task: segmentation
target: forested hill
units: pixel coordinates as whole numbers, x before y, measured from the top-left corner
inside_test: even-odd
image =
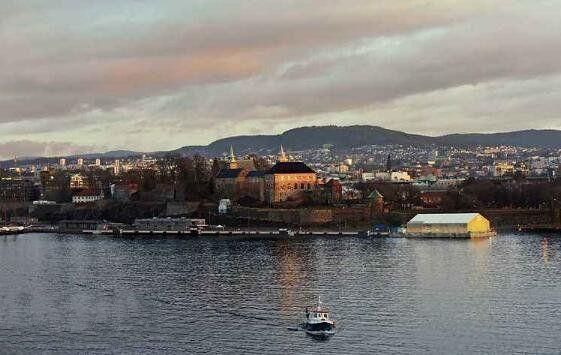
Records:
[[[434,137],[407,133],[386,129],[376,126],[356,125],[358,126],[319,126],[296,128],[277,135],[235,136],[218,140],[205,147],[201,146],[194,147],[186,146],[175,151],[186,154],[195,152],[216,155],[227,151],[231,145],[239,152],[270,150],[276,150],[281,144],[291,150],[313,149],[329,144],[337,148],[350,148],[368,145],[382,145],[395,144],[424,146],[429,145],[464,146],[470,146],[481,145],[486,146],[505,145],[529,147],[556,148],[561,148],[561,131],[553,130],[528,130],[503,133],[481,134],[468,133],[464,134],[453,134]]]
[[[502,133],[480,134],[473,133],[461,134],[452,134],[434,137],[391,130],[376,126],[362,125],[354,126],[316,126],[295,128],[278,135],[257,135],[235,136],[222,139],[213,142],[206,146],[187,146],[171,151],[152,152],[146,154],[160,156],[171,154],[191,155],[198,154],[209,156],[219,156],[226,153],[232,145],[238,154],[253,152],[253,153],[276,152],[281,144],[288,150],[299,150],[319,148],[325,145],[330,145],[336,148],[344,149],[372,145],[387,145],[396,144],[418,146],[434,145],[439,146],[491,146],[504,145],[526,147],[536,147],[556,149],[561,149],[561,130],[526,130]],[[143,153],[125,150],[102,153],[85,154],[81,157],[122,158],[141,155]],[[56,162],[56,158],[35,158],[19,159],[36,162],[51,163]],[[12,161],[0,162],[0,167],[7,167],[13,165]]]

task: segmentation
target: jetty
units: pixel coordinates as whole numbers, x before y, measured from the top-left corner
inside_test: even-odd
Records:
[[[234,236],[245,237],[275,237],[298,236],[347,236],[351,237],[382,236],[389,236],[389,232],[383,235],[380,233],[373,233],[369,231],[335,231],[331,230],[317,231],[287,230],[282,229],[276,230],[200,230],[196,229],[179,231],[180,230],[144,230],[123,229],[119,230],[85,230],[81,233],[95,235],[110,235],[126,237],[127,236],[164,236],[187,237],[230,237]]]

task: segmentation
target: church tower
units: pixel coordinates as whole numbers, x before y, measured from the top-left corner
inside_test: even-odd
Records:
[[[392,170],[392,165],[391,156],[392,155],[388,154],[386,162],[386,172],[391,172]]]
[[[239,167],[239,165],[232,146],[230,146],[230,150],[229,165],[229,169],[238,169]]]
[[[280,147],[280,151],[278,157],[278,162],[288,162],[288,158],[286,154],[282,145]]]

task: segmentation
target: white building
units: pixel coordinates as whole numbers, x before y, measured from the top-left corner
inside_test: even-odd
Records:
[[[72,201],[74,204],[89,203],[95,202],[104,199],[104,196],[102,192],[98,192],[90,190],[84,190],[77,194],[72,197]]]
[[[73,189],[83,189],[87,187],[88,187],[88,185],[86,179],[83,175],[78,173],[79,174],[72,174],[70,177],[70,188]]]
[[[362,173],[361,177],[362,181],[371,181],[376,179],[376,177],[375,173],[368,172],[366,173]]]
[[[218,213],[221,214],[225,214],[229,212],[232,204],[230,199],[221,199],[219,203],[218,209]]]
[[[411,179],[410,175],[406,172],[402,171],[396,171],[392,172],[379,172],[375,173],[375,179],[378,180],[394,182],[407,182],[411,180]]]
[[[114,175],[119,175],[121,170],[120,160],[116,159],[114,162],[113,167],[113,171]]]

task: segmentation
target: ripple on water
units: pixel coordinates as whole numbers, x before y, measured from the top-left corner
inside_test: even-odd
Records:
[[[299,238],[282,240],[252,239],[119,239],[34,234],[0,238],[0,347],[7,352],[153,352],[322,353],[333,354],[379,352],[406,353],[418,352],[461,353],[485,352],[500,353],[524,352],[535,353],[555,353],[561,349],[561,321],[557,314],[561,304],[561,239],[527,235],[519,236],[509,235],[482,241],[333,238]],[[330,307],[339,323],[339,333],[327,342],[319,342],[300,332],[287,331],[287,327],[297,324],[304,306],[314,301],[319,294]]]

